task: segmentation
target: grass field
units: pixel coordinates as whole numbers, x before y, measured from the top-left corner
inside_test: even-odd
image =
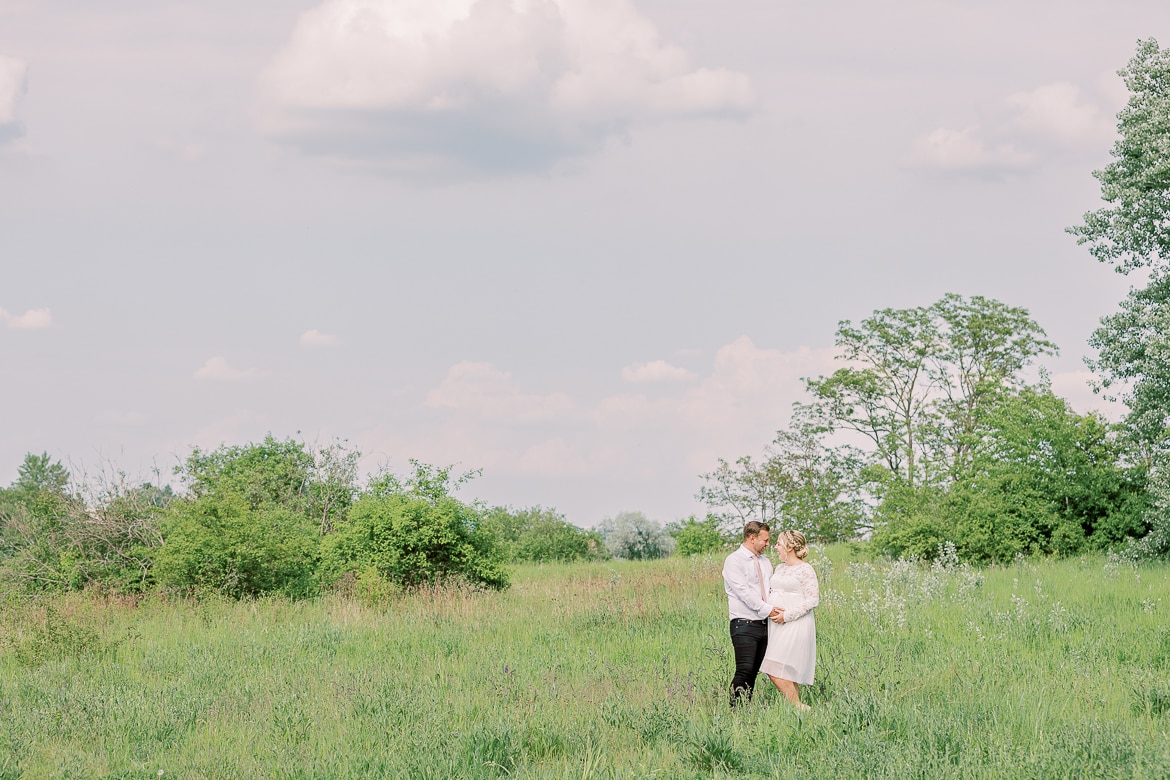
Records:
[[[410,595],[373,605],[337,597],[301,602],[148,599],[132,605],[81,596],[5,600],[0,608],[0,778],[387,778],[1026,777],[1170,777],[1170,567],[1134,567],[1097,557],[978,570],[894,562],[851,562],[849,548],[813,551],[821,582],[818,682],[802,692],[814,711],[800,716],[763,682],[751,707],[729,712],[725,692],[733,668],[718,558],[521,568],[504,594],[446,590]]]

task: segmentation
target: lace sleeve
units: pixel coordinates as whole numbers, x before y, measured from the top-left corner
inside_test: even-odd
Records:
[[[805,615],[819,604],[819,584],[815,571],[811,565],[804,564],[798,567],[791,573],[800,582],[802,593],[801,603],[798,607],[785,610],[784,618],[785,622],[791,622]]]

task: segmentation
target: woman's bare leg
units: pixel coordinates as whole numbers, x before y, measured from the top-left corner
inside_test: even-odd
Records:
[[[811,708],[800,702],[798,685],[795,682],[770,675],[767,675],[777,688],[786,698],[791,703],[801,710],[807,710]]]

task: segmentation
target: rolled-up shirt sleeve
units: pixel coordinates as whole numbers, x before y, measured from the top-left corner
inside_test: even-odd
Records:
[[[729,613],[732,618],[746,616],[735,613],[744,609],[756,619],[766,619],[775,607],[760,597],[760,588],[752,557],[745,551],[737,551],[726,558],[723,570],[724,582],[729,601]]]

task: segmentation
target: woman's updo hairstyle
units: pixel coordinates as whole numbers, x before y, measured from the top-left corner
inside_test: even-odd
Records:
[[[806,538],[804,534],[798,531],[792,530],[785,530],[780,535],[780,539],[786,547],[792,550],[795,555],[801,560],[805,559],[808,553]]]

